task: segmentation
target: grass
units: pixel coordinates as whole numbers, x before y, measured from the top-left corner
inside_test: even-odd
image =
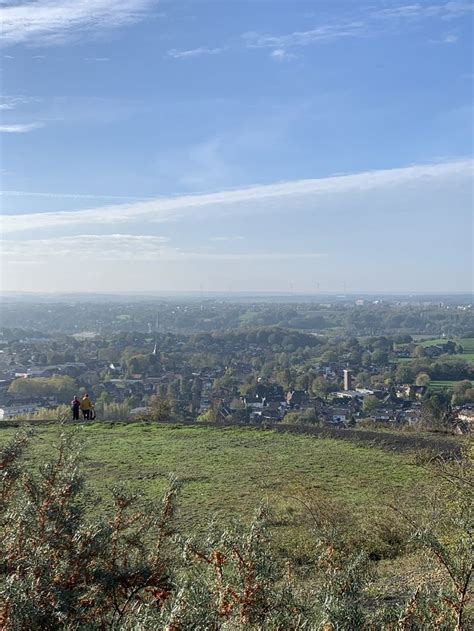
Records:
[[[420,340],[420,345],[426,348],[426,347],[445,344],[449,339],[450,338],[438,338],[434,339]]]
[[[464,339],[459,339],[458,342],[464,349],[464,353],[460,357],[470,362],[474,362],[474,338],[466,338]]]
[[[452,340],[464,347],[464,352],[460,354],[451,355],[451,357],[462,359],[468,362],[474,362],[474,338],[458,338],[454,340]],[[426,348],[430,346],[446,343],[449,338],[425,339],[424,336],[413,336],[414,340],[420,343],[420,345]],[[397,358],[396,363],[412,362],[414,358]]]
[[[463,347],[464,353],[454,356],[465,359],[467,361],[473,361],[474,357],[474,338],[467,338],[463,339],[457,338],[452,340]],[[449,341],[449,338],[437,338],[435,339],[430,339],[422,341],[420,339],[421,346],[426,348],[430,346],[437,345],[441,345]]]
[[[119,483],[150,498],[159,497],[167,486],[169,474],[174,474],[183,480],[179,522],[188,531],[202,532],[213,515],[224,521],[236,516],[249,520],[262,501],[267,502],[275,509],[277,539],[285,545],[296,540],[305,541],[304,524],[308,517],[300,499],[314,497],[335,501],[356,520],[361,533],[369,531],[390,503],[410,503],[411,488],[419,486],[427,472],[415,463],[413,455],[396,453],[373,447],[339,440],[269,432],[243,428],[228,428],[224,429],[132,424],[78,426],[76,432],[84,442],[85,473],[89,487],[102,498],[101,507],[110,505],[110,487]],[[35,468],[52,454],[52,445],[58,440],[59,427],[47,426],[38,429],[26,457]],[[3,428],[0,432],[0,447],[13,435],[14,430]]]
[[[470,353],[474,353],[474,338],[465,338],[463,339],[459,339],[458,342],[463,346],[464,350]]]
[[[430,382],[430,389],[436,391],[448,390],[452,390],[453,388],[460,381],[454,380],[434,380]]]

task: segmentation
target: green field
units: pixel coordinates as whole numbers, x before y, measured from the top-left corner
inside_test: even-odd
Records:
[[[464,350],[463,354],[456,354],[451,357],[462,359],[468,362],[474,362],[474,338],[466,338],[464,339],[458,338],[453,340],[454,342],[463,346]],[[425,339],[425,336],[413,336],[414,340],[420,343],[420,345],[426,348],[430,346],[447,343],[448,338]],[[397,358],[396,363],[412,362],[414,358]]]
[[[421,346],[425,347],[425,348],[430,346],[439,345],[446,343],[449,339],[450,338],[434,338],[436,339],[432,339],[420,340],[420,342]]]
[[[455,356],[464,359],[467,361],[474,361],[474,338],[466,338],[464,339],[458,338],[451,340],[460,345],[464,347],[464,353]],[[448,338],[437,338],[435,339],[430,339],[422,341],[420,340],[422,346],[426,348],[427,347],[440,344],[445,344],[448,340]]]
[[[433,380],[435,381],[431,381],[429,386],[431,390],[437,391],[448,390],[452,390],[452,388],[460,381],[452,380]]]
[[[474,353],[474,338],[466,338],[462,339],[459,339],[458,342],[463,346],[465,351],[467,352]]]
[[[346,441],[242,428],[226,428],[180,427],[138,424],[97,424],[76,427],[74,433],[84,442],[83,459],[88,487],[101,498],[101,509],[110,506],[112,486],[119,483],[150,498],[160,497],[168,483],[168,475],[175,474],[183,481],[178,522],[185,531],[203,532],[212,517],[216,516],[222,523],[235,516],[249,521],[261,502],[270,504],[275,513],[274,539],[286,548],[306,548],[311,519],[302,502],[318,505],[333,502],[354,521],[357,538],[373,547],[385,545],[378,538],[377,529],[390,504],[415,506],[412,491],[426,481],[426,470],[416,464],[413,453],[400,453]],[[60,428],[53,426],[38,428],[26,457],[34,469],[54,452],[53,445],[58,442]],[[0,445],[6,443],[15,430],[3,428],[0,432]]]
[[[459,356],[467,361],[474,362],[474,338],[468,338],[464,339],[458,339],[458,343],[462,345],[464,349],[464,353]]]

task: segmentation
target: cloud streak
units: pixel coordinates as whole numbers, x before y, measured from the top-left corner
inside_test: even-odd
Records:
[[[29,103],[39,101],[39,99],[34,97],[28,97],[21,95],[2,95],[0,98],[0,110],[14,110],[20,106],[25,105]]]
[[[186,50],[171,49],[167,51],[166,56],[175,59],[180,59],[191,58],[206,55],[216,55],[221,53],[228,49],[225,47],[211,48],[205,47],[200,47]]]
[[[181,220],[190,217],[226,216],[251,212],[270,212],[275,207],[280,207],[285,204],[296,204],[302,200],[312,205],[322,196],[387,188],[396,191],[398,187],[414,182],[435,184],[439,180],[456,177],[472,178],[474,160],[466,159],[449,162],[417,165],[400,168],[366,172],[315,179],[300,180],[229,190],[213,193],[189,195],[123,204],[103,206],[84,210],[25,214],[21,215],[3,215],[1,219],[2,230],[5,234],[38,229],[65,229],[83,225],[100,227],[144,222],[151,224]]]
[[[68,257],[76,255],[87,258],[89,262],[93,259],[101,263],[105,261],[144,261],[157,262],[161,261],[216,260],[236,261],[245,260],[292,260],[321,258],[327,255],[323,253],[311,252],[221,252],[189,251],[167,245],[167,238],[160,236],[118,234],[102,235],[85,234],[69,237],[61,237],[3,242],[2,257],[11,263],[16,264],[51,262],[52,259]]]
[[[450,0],[446,2],[436,3],[423,3],[417,2],[375,11],[370,15],[375,18],[386,19],[412,19],[416,20],[434,17],[440,17],[443,19],[453,19],[470,13],[474,11],[474,6],[471,2],[467,2],[454,0]]]
[[[242,37],[247,48],[267,48],[284,49],[287,47],[296,47],[307,46],[318,41],[330,40],[360,35],[365,27],[364,21],[355,21],[344,24],[325,25],[307,30],[278,35],[264,34],[253,32],[245,33]]]
[[[280,62],[286,62],[291,61],[297,58],[297,55],[296,55],[285,50],[285,49],[280,48],[274,50],[270,53],[270,57],[275,61]]]
[[[217,54],[232,47],[243,47],[249,49],[274,49],[270,56],[274,61],[287,61],[294,57],[287,49],[309,46],[321,42],[349,38],[366,36],[380,33],[381,29],[400,28],[407,22],[419,22],[430,19],[436,19],[446,21],[457,19],[469,14],[474,11],[474,4],[461,1],[451,0],[446,2],[436,3],[420,3],[404,4],[383,9],[359,11],[358,17],[351,16],[334,22],[316,25],[312,28],[299,30],[288,33],[275,34],[251,31],[242,34],[237,45],[233,43],[220,48],[209,49],[204,47],[180,51],[176,50],[168,51],[168,56],[176,58],[195,56],[202,54]],[[445,43],[455,43],[454,40],[444,39]]]
[[[0,124],[0,133],[18,133],[22,134],[44,127],[44,123],[40,122],[32,122],[34,123],[20,124]]]
[[[464,16],[474,11],[474,5],[466,2],[452,1],[437,3],[417,3],[402,5],[385,9],[367,11],[357,20],[344,20],[337,23],[321,25],[311,29],[291,32],[286,34],[265,34],[253,32],[245,33],[242,37],[247,48],[271,48],[304,47],[321,41],[352,37],[360,37],[374,32],[379,32],[381,24],[387,26],[409,21],[419,21],[434,18],[445,20],[450,20]]]
[[[83,31],[100,30],[119,27],[140,20],[156,0],[37,0],[33,2],[25,0],[18,2],[14,0],[7,0],[6,6],[0,9],[0,20],[2,24],[0,40],[4,45],[16,44],[21,42],[44,43],[51,43],[60,42]]]
[[[116,200],[137,200],[154,199],[148,196],[141,196],[111,195],[97,194],[69,193],[41,192],[26,191],[6,190],[0,190],[0,197],[34,197],[54,199],[95,200],[93,199]]]

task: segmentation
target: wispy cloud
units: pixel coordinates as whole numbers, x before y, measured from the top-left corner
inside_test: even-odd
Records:
[[[37,43],[60,42],[86,31],[119,27],[141,19],[147,10],[156,3],[156,0],[37,0],[33,3],[29,0],[7,0],[6,5],[0,9],[0,20],[2,24],[1,35],[1,41],[6,45],[24,42]]]
[[[228,163],[225,156],[225,146],[232,146],[236,146],[235,139],[232,145],[228,134],[224,134],[190,146],[184,151],[180,149],[167,151],[157,156],[154,166],[158,174],[160,184],[168,184],[177,182],[180,187],[192,191],[224,188],[227,183],[238,176],[239,169],[236,165]]]
[[[44,127],[44,123],[40,122],[33,122],[35,123],[19,124],[0,124],[0,133],[25,133]]]
[[[39,99],[31,97],[20,95],[4,95],[0,97],[0,110],[12,110],[22,105],[27,104],[34,101],[38,101]]]
[[[99,258],[107,260],[125,259],[130,258],[145,260],[158,256],[164,251],[167,239],[163,236],[115,234],[105,235],[83,234],[64,237],[11,241],[3,241],[2,250],[4,258],[14,258],[22,260],[35,260],[39,262],[80,252],[81,256]]]
[[[423,3],[419,2],[410,4],[405,4],[383,9],[377,10],[371,13],[372,17],[384,19],[412,19],[416,20],[425,18],[436,17],[440,17],[444,19],[452,19],[470,13],[474,11],[474,5],[470,2],[451,0],[446,2],[430,3]]]
[[[143,223],[152,224],[182,220],[188,217],[210,217],[262,212],[270,212],[274,209],[292,203],[295,209],[302,202],[306,208],[313,208],[321,196],[386,188],[396,191],[399,187],[413,182],[434,183],[440,179],[457,177],[472,178],[474,160],[468,159],[442,163],[416,165],[402,168],[373,171],[315,179],[299,180],[205,194],[188,195],[171,198],[163,198],[127,204],[112,205],[77,211],[34,213],[19,215],[3,215],[1,222],[3,233],[42,229],[58,229],[83,225],[100,227],[122,224]]]
[[[362,37],[375,33],[379,33],[382,25],[386,28],[398,25],[401,29],[401,24],[408,21],[419,21],[431,18],[450,20],[461,17],[474,11],[474,4],[465,2],[448,1],[439,3],[417,3],[394,6],[386,9],[372,9],[360,11],[358,19],[345,18],[337,22],[318,25],[310,29],[299,30],[288,33],[278,34],[272,34],[256,32],[248,32],[241,35],[244,46],[248,48],[273,48],[275,53],[271,54],[273,58],[283,61],[288,53],[287,48],[308,46],[320,42],[352,37]],[[446,44],[455,42],[445,39]]]
[[[60,199],[93,200],[97,199],[112,200],[137,200],[154,199],[148,196],[120,195],[88,194],[80,193],[67,193],[45,192],[22,191],[12,190],[0,190],[0,197],[36,197],[54,199]]]
[[[81,257],[91,258],[100,261],[152,261],[223,260],[286,260],[311,259],[325,257],[326,253],[312,252],[227,252],[221,252],[191,251],[171,246],[167,244],[168,239],[162,236],[144,235],[112,234],[106,235],[83,234],[74,236],[12,241],[4,241],[2,245],[2,256],[12,263],[39,262],[46,261],[50,263],[52,259],[68,257],[80,252]]]
[[[318,24],[311,28],[278,34],[253,31],[248,32],[220,47],[211,48],[204,46],[188,49],[170,49],[165,56],[175,59],[191,58],[206,55],[216,55],[230,49],[273,49],[269,56],[275,61],[281,62],[293,60],[298,56],[291,49],[313,45],[319,42],[358,37],[366,37],[390,29],[401,29],[405,22],[418,22],[429,19],[452,20],[470,13],[474,10],[474,4],[462,1],[450,0],[446,2],[401,4],[382,9],[366,8],[345,16],[341,16],[337,21]],[[457,39],[455,35],[450,34],[443,38],[443,43],[456,43]]]
[[[441,38],[440,43],[449,44],[455,44],[457,43],[459,39],[457,35],[453,34],[448,34]]]
[[[289,52],[284,49],[280,48],[274,50],[270,53],[270,57],[275,61],[280,62],[286,62],[291,61],[297,58],[297,55]]]
[[[233,236],[218,236],[210,237],[209,241],[216,242],[240,241],[245,239],[244,238],[244,237],[240,235],[235,235]]]
[[[324,25],[308,30],[296,31],[290,33],[277,35],[269,34],[263,34],[255,32],[247,32],[242,37],[247,48],[266,48],[285,49],[286,47],[307,46],[318,41],[342,38],[361,34],[365,26],[364,21],[356,21],[342,24]]]
[[[221,53],[225,51],[229,47],[219,47],[215,48],[201,47],[185,50],[171,49],[167,51],[166,56],[175,59],[189,58],[196,57],[204,55],[216,55]]]

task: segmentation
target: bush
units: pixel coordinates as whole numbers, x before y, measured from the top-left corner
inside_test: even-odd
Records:
[[[3,550],[0,566],[0,628],[5,629],[56,629],[64,624],[69,628],[104,628],[119,625],[124,628],[131,621],[140,620],[141,611],[151,607],[159,613],[171,592],[172,574],[167,557],[167,549],[172,533],[170,526],[177,489],[176,483],[172,485],[159,506],[148,506],[146,510],[136,510],[137,498],[118,488],[113,491],[114,512],[110,519],[90,520],[86,514],[83,491],[84,480],[78,468],[75,452],[77,448],[68,436],[62,435],[55,459],[42,466],[37,477],[23,471],[21,477],[12,473],[24,446],[25,438],[16,439],[0,462],[4,471],[0,520]],[[151,539],[145,544],[145,535]]]

